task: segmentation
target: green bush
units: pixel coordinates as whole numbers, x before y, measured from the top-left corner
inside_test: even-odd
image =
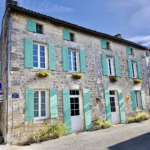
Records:
[[[49,124],[47,123],[42,130],[39,130],[39,132],[32,136],[32,139],[35,140],[45,141],[46,140],[58,138],[59,136],[64,135],[67,129],[67,127],[62,123],[58,123],[51,125],[53,124]]]
[[[103,124],[103,126],[110,126],[112,123],[109,121],[105,121]]]
[[[101,120],[97,118],[94,122],[95,125],[103,125],[104,124],[103,120]]]
[[[128,123],[132,123],[135,122],[135,117],[128,117],[127,119]]]

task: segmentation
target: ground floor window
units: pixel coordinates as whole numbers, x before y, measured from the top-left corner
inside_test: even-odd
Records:
[[[46,95],[46,91],[42,90],[43,91],[34,91],[34,118],[36,119],[40,119],[41,118],[42,119],[46,117],[47,116],[46,111],[46,100],[47,102]]]
[[[116,112],[116,108],[115,99],[115,91],[109,91],[110,99],[111,112]]]
[[[71,112],[71,116],[76,116],[80,115],[80,111],[79,107],[80,109],[79,102],[79,91],[73,90],[71,90],[70,93],[70,98]]]
[[[135,97],[136,109],[140,109],[140,92],[139,91],[135,91]]]

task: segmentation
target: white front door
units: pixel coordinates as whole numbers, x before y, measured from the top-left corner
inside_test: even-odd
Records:
[[[112,122],[113,126],[114,124],[118,124],[119,122],[118,111],[116,101],[115,91],[110,91],[109,96],[110,94],[110,104],[111,108]]]
[[[79,91],[75,90],[71,90],[70,93],[70,97],[71,113],[71,119],[72,127],[72,131],[76,131],[81,130],[83,129],[83,125],[82,112],[82,105]]]
[[[135,91],[135,97],[136,109],[140,109],[140,105],[139,96],[139,92],[137,91]]]

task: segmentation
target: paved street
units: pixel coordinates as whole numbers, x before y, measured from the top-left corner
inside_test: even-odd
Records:
[[[106,129],[97,131],[87,132],[83,132],[76,135],[75,134],[63,137],[58,139],[40,143],[38,144],[33,144],[30,146],[20,147],[16,146],[0,145],[0,150],[150,150],[150,120],[144,122],[124,125],[120,125]]]

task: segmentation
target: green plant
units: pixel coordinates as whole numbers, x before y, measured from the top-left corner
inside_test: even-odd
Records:
[[[112,82],[115,81],[119,81],[119,78],[117,77],[110,77],[110,81]]]
[[[103,120],[101,120],[97,118],[94,122],[95,125],[103,125],[104,124]]]
[[[67,127],[62,123],[58,123],[51,125],[53,124],[50,124],[46,123],[44,127],[42,128],[44,129],[39,130],[39,132],[32,136],[32,139],[35,140],[45,141],[45,140],[58,138],[59,136],[65,134],[65,133],[67,129]]]
[[[135,122],[135,117],[128,117],[127,119],[128,123],[132,123]]]
[[[36,75],[42,77],[49,76],[51,74],[46,71],[40,71],[36,73]]]
[[[103,126],[110,126],[112,123],[109,121],[105,121],[103,124]]]
[[[141,83],[143,81],[139,79],[134,79],[134,83]]]
[[[135,116],[135,120],[139,122],[142,121],[146,120],[150,118],[150,115],[148,113],[142,112],[143,113],[137,112]]]
[[[98,97],[95,99],[100,101],[100,98]]]

